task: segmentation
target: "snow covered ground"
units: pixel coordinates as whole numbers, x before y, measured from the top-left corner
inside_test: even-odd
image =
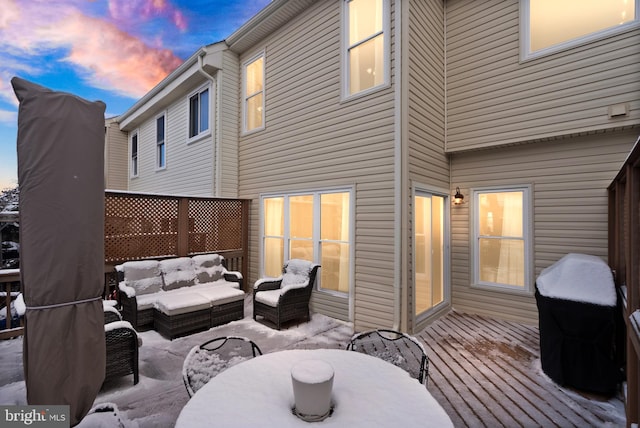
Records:
[[[353,333],[353,326],[319,314],[313,314],[311,321],[279,331],[252,321],[249,295],[246,302],[245,318],[207,331],[169,341],[154,331],[141,332],[142,345],[139,349],[139,363],[140,383],[133,385],[133,375],[122,377],[104,385],[95,402],[94,407],[107,404],[115,405],[118,410],[118,417],[111,412],[103,412],[85,417],[80,427],[119,426],[104,421],[115,421],[119,417],[123,426],[145,428],[172,427],[189,397],[182,380],[182,366],[184,359],[191,348],[215,337],[231,335],[247,337],[257,343],[263,353],[287,349],[345,348]],[[23,377],[22,354],[22,337],[11,340],[0,341],[0,405],[26,405],[26,391]]]

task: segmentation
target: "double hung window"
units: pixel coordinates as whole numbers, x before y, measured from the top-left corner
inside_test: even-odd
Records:
[[[166,150],[165,135],[166,115],[162,114],[156,118],[156,169],[164,169],[166,166]]]
[[[210,92],[208,87],[201,89],[189,97],[189,137],[190,139],[198,137],[209,132],[210,124],[209,126],[210,118]]]
[[[131,134],[130,143],[131,152],[130,153],[130,177],[138,177],[138,131],[136,131]]]
[[[344,5],[345,26],[344,43],[345,48],[344,71],[345,93],[347,97],[387,84],[389,77],[389,52],[388,41],[389,35],[388,0],[345,0]]]
[[[518,290],[527,291],[531,289],[530,278],[531,266],[529,249],[531,242],[529,220],[530,222],[530,189],[526,187],[514,187],[514,188],[474,190],[474,222],[473,226],[474,234],[474,283],[483,286],[496,286]]]
[[[265,103],[264,90],[264,52],[256,57],[254,57],[244,64],[243,71],[243,128],[244,132],[248,132],[264,128],[264,107]]]

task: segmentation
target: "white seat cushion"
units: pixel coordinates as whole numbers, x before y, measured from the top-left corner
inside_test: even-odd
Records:
[[[282,292],[279,288],[275,290],[270,290],[257,292],[255,295],[255,299],[256,301],[267,305],[273,307],[277,307]]]
[[[239,289],[228,286],[213,286],[215,287],[201,288],[194,292],[201,295],[210,301],[213,306],[221,305],[232,302],[244,299],[245,293]]]
[[[153,308],[157,299],[162,294],[155,293],[149,294],[136,296],[137,311],[139,311]]]
[[[199,290],[208,288],[223,287],[229,287],[237,289],[239,289],[239,284],[240,283],[227,281],[223,279],[214,282],[210,282],[198,284],[191,288],[189,289],[194,290]]]
[[[210,300],[195,292],[185,293],[164,293],[157,298],[155,305],[156,309],[169,316],[182,314],[210,308]]]

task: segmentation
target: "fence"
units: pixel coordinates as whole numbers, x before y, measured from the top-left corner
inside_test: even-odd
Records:
[[[104,232],[105,266],[105,294],[109,294],[115,285],[112,273],[115,265],[131,260],[158,259],[193,255],[203,253],[216,253],[224,255],[228,270],[239,271],[246,279],[248,270],[248,222],[249,200],[150,195],[107,191],[105,195],[105,227]],[[11,300],[17,293],[19,282],[19,271],[0,273],[0,286],[4,289],[0,293],[7,308],[11,308]],[[8,316],[5,329],[0,329],[0,340],[22,334],[22,327],[12,327]]]
[[[620,287],[623,303],[623,313],[626,324],[626,358],[627,394],[626,398],[627,426],[638,423],[640,419],[639,411],[640,407],[640,224],[640,139],[639,139],[616,177],[608,188],[609,196],[609,245],[608,256],[609,264],[616,274],[616,285]]]

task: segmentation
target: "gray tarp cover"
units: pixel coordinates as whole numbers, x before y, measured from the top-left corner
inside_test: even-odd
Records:
[[[104,120],[105,104],[99,101],[90,102],[68,93],[55,92],[19,78],[12,78],[12,84],[19,102],[17,150],[20,197],[21,282],[26,306],[24,344],[24,368],[28,403],[32,405],[70,405],[71,425],[77,424],[91,408],[105,377],[105,359],[104,317],[101,302],[104,280]],[[51,305],[58,307],[42,308]]]

